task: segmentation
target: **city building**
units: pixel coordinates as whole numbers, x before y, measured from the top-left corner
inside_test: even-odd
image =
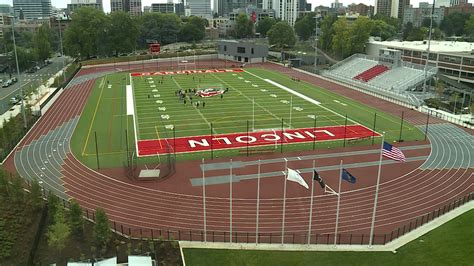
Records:
[[[143,13],[148,13],[152,12],[151,7],[152,6],[144,6],[143,10],[144,8]]]
[[[275,17],[282,20],[286,22],[293,27],[295,22],[298,17],[299,5],[299,1],[297,0],[273,0],[272,7],[271,9],[275,10]],[[270,9],[265,7],[264,7],[264,9]]]
[[[182,2],[177,3],[173,4],[175,5],[175,14],[179,16],[184,16],[185,12],[184,3]]]
[[[435,3],[435,7],[438,8],[443,6],[444,7],[450,7],[450,0],[436,0]]]
[[[462,4],[467,4],[468,2],[468,0],[450,0],[450,6],[454,6]]]
[[[446,16],[453,13],[461,13],[474,14],[474,8],[472,3],[464,3],[462,4],[461,4],[445,8],[445,12],[444,16]]]
[[[412,23],[414,27],[421,27],[424,20],[425,19],[430,17],[432,10],[432,5],[422,5],[422,3],[420,3],[420,7],[418,8],[413,8],[412,6],[406,7],[404,12],[403,23],[404,25],[410,22]],[[445,7],[438,8],[434,7],[434,13],[433,22],[437,23],[435,24],[439,26],[444,18]]]
[[[70,14],[74,13],[74,11],[82,7],[90,7],[98,10],[103,11],[103,9],[102,0],[71,0],[71,4],[67,4],[67,9],[69,13]]]
[[[430,46],[430,51],[428,64],[438,68],[438,73],[450,78],[458,82],[463,82],[474,88],[474,43],[450,41],[431,41]],[[366,45],[366,53],[371,56],[376,56],[380,48],[388,48],[402,51],[402,60],[406,62],[425,65],[427,54],[427,41],[414,41],[410,42],[386,41],[382,42],[378,41],[370,40]]]
[[[175,5],[172,3],[153,3],[151,6],[151,12],[156,13],[174,13],[175,11]]]
[[[244,9],[250,7],[256,7],[258,8],[259,3],[263,3],[260,1],[261,2],[257,2],[254,0],[215,0],[214,3],[214,12],[218,14],[218,16],[227,16],[236,9]]]
[[[52,11],[51,0],[13,0],[13,4],[14,16],[18,17],[22,14],[23,18],[28,20],[29,19],[48,18],[52,15]]]
[[[111,12],[117,12],[119,11],[126,12],[133,16],[140,16],[142,13],[142,9],[141,0],[111,0],[110,4],[111,8]]]
[[[331,8],[336,9],[343,8],[343,3],[341,3],[337,0],[334,1],[336,2],[331,3]]]
[[[360,4],[352,4],[348,6],[350,12],[359,14],[362,16],[368,16],[368,17],[372,16],[374,11],[374,7],[372,6],[368,6],[362,3],[358,3]]]
[[[1,15],[0,13],[0,39],[3,39],[4,33],[5,32],[7,31],[7,28],[11,28],[11,18],[9,14],[2,13]]]
[[[226,37],[231,31],[233,27],[233,23],[229,18],[223,17],[219,17],[217,18],[213,18],[209,19],[209,27],[212,28],[216,29],[219,37],[222,38]]]
[[[9,15],[13,14],[13,7],[7,4],[0,4],[0,14],[9,14]]]
[[[187,0],[185,9],[186,9],[188,9],[189,15],[191,15],[204,18],[210,18],[212,17],[211,6],[211,1],[209,0]],[[184,15],[188,16],[188,14]],[[186,14],[186,10],[185,11]]]
[[[374,15],[379,14],[391,17],[398,18],[402,19],[404,14],[404,8],[410,5],[410,0],[375,0],[374,13]]]
[[[229,60],[244,63],[260,63],[265,62],[268,55],[268,45],[261,45],[253,43],[247,42],[241,42],[234,40],[223,40],[218,42],[218,58],[221,59]]]

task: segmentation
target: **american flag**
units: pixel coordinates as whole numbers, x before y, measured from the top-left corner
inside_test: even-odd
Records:
[[[405,156],[402,151],[398,148],[393,146],[390,144],[386,142],[384,142],[383,147],[382,155],[388,158],[398,161],[405,162]]]

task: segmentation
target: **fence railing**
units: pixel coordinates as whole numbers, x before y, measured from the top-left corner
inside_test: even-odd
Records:
[[[228,231],[217,231],[187,230],[157,229],[131,227],[111,220],[111,229],[116,233],[129,238],[145,240],[171,240],[206,242],[269,244],[282,244],[282,236],[280,232],[262,232],[257,235],[253,232],[232,232],[232,237]],[[373,235],[373,245],[384,245],[412,231],[457,208],[474,199],[474,193],[472,192],[422,215],[407,221],[405,224],[387,233]],[[366,233],[353,233],[337,234],[336,243],[334,241],[334,234],[323,234],[313,233],[310,237],[310,244],[333,245],[369,245],[370,234]],[[308,233],[294,233],[290,232],[284,234],[283,244],[308,244]],[[84,208],[84,216],[91,221],[95,221],[95,212]],[[69,206],[68,201],[63,200],[64,208]]]

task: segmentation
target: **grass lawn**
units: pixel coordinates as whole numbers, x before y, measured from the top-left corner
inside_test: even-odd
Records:
[[[285,266],[290,265],[474,265],[474,230],[473,226],[474,216],[474,209],[409,243],[398,250],[396,254],[389,252],[295,252],[273,251],[251,251],[229,250],[191,249],[183,249],[186,264],[191,266],[204,265],[270,265],[274,266],[281,265]]]
[[[348,118],[347,125],[360,124],[373,129],[375,112],[377,113],[376,132],[386,132],[386,140],[392,142],[398,140],[400,131],[400,119],[326,90],[306,83],[292,80],[290,76],[259,68],[248,68],[243,72],[237,73],[186,74],[142,77],[132,77],[136,117],[137,139],[142,140],[172,138],[173,130],[176,137],[207,135],[211,133],[210,122],[213,126],[212,131],[215,134],[246,132],[248,122],[251,131],[279,129],[283,120],[284,128],[311,128],[315,125],[312,117],[316,116],[317,127],[328,126],[344,126],[346,114]],[[131,116],[126,116],[126,106],[125,85],[131,82],[128,73],[116,73],[99,79],[86,105],[71,142],[72,150],[81,161],[90,167],[96,167],[96,150],[95,135],[96,133],[101,167],[114,167],[126,165],[127,150],[134,150],[134,128]],[[176,91],[181,89],[206,88],[211,87],[229,88],[229,92],[224,94],[223,98],[216,96],[208,98],[193,97],[194,102],[201,101],[200,109],[192,105],[188,96],[186,105],[176,97]],[[407,141],[424,139],[423,133],[405,121],[402,138]],[[312,149],[312,143],[284,145],[284,151],[291,151]],[[208,151],[189,154],[179,154],[177,159],[197,159],[210,156]],[[342,141],[317,142],[316,149],[342,147]],[[228,157],[237,155],[239,151],[235,149],[215,151],[215,157]],[[315,104],[286,91],[281,86],[289,88],[321,103]],[[365,140],[352,145],[371,145],[371,140]],[[156,158],[141,159],[142,162],[157,160]],[[202,108],[203,101],[207,105]]]

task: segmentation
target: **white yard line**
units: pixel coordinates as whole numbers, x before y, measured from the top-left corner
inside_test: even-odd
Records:
[[[259,76],[247,71],[248,70],[243,70],[247,73],[251,75],[269,83],[279,87],[285,90],[286,91],[291,93],[299,97],[312,103],[316,104],[320,107],[343,118],[345,118],[345,116],[338,113],[328,108],[323,106],[323,105],[307,96],[295,91],[271,80],[262,78]],[[356,124],[361,124],[357,122],[349,118],[348,117],[348,121],[350,121]],[[274,84],[279,84],[277,85]]]
[[[247,96],[239,90],[232,86],[228,83],[213,74],[210,74],[214,77],[224,83],[231,88],[232,88],[240,93],[243,97],[247,98],[251,103],[252,101],[252,99]],[[283,119],[281,118],[280,118],[274,114],[264,107],[257,103],[255,103],[255,104],[275,118],[280,121]],[[288,123],[284,122],[289,128],[290,126]]]
[[[193,109],[194,107],[198,112],[201,117],[210,128],[211,126],[211,124],[205,117],[198,108],[193,105]],[[176,79],[173,78],[172,80],[173,80],[175,84],[180,88],[178,89],[183,89],[180,85],[176,80]],[[215,134],[217,134],[217,133],[214,127],[213,126],[212,131]]]
[[[134,129],[135,141],[136,156],[138,157],[139,156],[138,143],[139,139],[138,138],[138,131],[137,124],[135,116],[137,113],[136,109],[136,105],[134,104],[135,100],[135,96],[133,92],[133,81],[131,75],[132,74],[129,74],[130,78],[130,85],[126,85],[127,91],[126,95],[127,97],[127,106],[128,104],[129,98],[131,98],[131,104],[133,108],[133,112],[132,116]],[[128,109],[127,107],[127,111],[128,113]],[[128,94],[132,93],[131,94],[131,95]]]

